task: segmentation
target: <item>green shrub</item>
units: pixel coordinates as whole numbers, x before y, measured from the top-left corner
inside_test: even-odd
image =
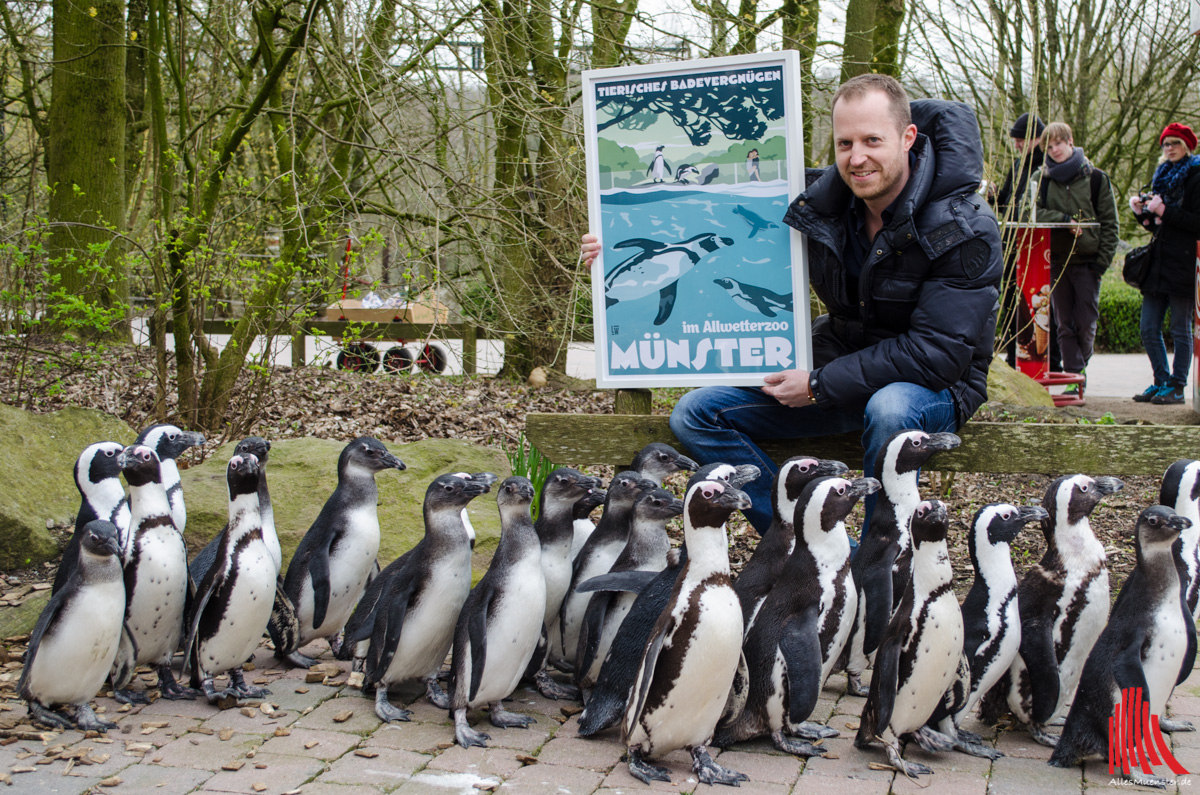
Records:
[[[1109,353],[1124,353],[1143,352],[1139,329],[1142,298],[1140,292],[1124,283],[1117,272],[1113,279],[1115,268],[1111,268],[1102,280],[1099,298],[1099,316],[1095,344],[1097,350]]]

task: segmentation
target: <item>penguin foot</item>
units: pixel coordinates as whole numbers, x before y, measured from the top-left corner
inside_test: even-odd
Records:
[[[232,687],[230,689],[237,697],[242,699],[263,698],[272,693],[268,688],[249,685],[245,682],[242,670],[234,668],[229,673]]]
[[[286,662],[294,667],[301,668],[310,668],[316,664],[316,659],[302,654],[298,651],[294,651],[290,653],[281,655],[277,651],[276,655],[277,659]]]
[[[1159,724],[1160,731],[1167,733],[1197,731],[1192,722],[1184,720],[1178,720],[1160,719]]]
[[[31,700],[27,702],[31,722],[45,726],[52,729],[67,730],[73,728],[73,723],[68,717],[61,713],[44,707],[36,701]]]
[[[840,736],[840,732],[830,727],[810,721],[805,721],[789,727],[787,733],[803,740],[815,741],[816,740],[832,738]]]
[[[439,709],[448,710],[450,705],[448,696],[435,677],[431,677],[425,680],[427,700],[434,706]]]
[[[411,712],[394,706],[388,700],[388,689],[380,682],[376,690],[375,703],[375,711],[378,717],[386,723],[395,721],[408,722],[411,718]]]
[[[740,786],[740,782],[749,780],[748,776],[734,770],[718,765],[711,757],[705,745],[691,747],[691,753],[693,761],[692,769],[697,775],[700,782],[708,784],[723,784],[733,786]]]
[[[181,685],[176,681],[169,665],[163,664],[156,667],[159,678],[159,687],[162,697],[169,700],[192,700],[201,695],[200,691]]]
[[[126,689],[119,689],[113,688],[113,698],[120,703],[130,705],[146,705],[151,703],[150,699],[144,691],[137,691]]]
[[[666,768],[651,764],[643,759],[640,751],[630,748],[628,752],[628,770],[634,777],[647,784],[658,781],[670,782],[670,774]]]
[[[1040,726],[1035,725],[1030,728],[1031,735],[1035,742],[1045,746],[1052,748],[1056,746],[1060,738],[1047,732]]]
[[[1006,756],[1003,752],[981,743],[971,743],[959,738],[954,744],[954,750],[958,751],[965,754],[985,759],[996,760]]]
[[[955,740],[951,737],[928,726],[924,726],[907,736],[923,750],[930,753],[946,752],[955,749]]]
[[[497,701],[490,704],[490,713],[489,717],[491,724],[499,728],[526,728],[536,720],[529,716],[506,711],[502,706],[502,702]]]
[[[461,747],[468,748],[472,746],[487,747],[486,741],[491,738],[488,734],[472,729],[467,722],[466,716],[467,708],[461,708],[454,711],[455,731],[455,739]]]
[[[933,770],[927,766],[920,763],[912,762],[908,762],[901,757],[899,750],[894,744],[888,743],[883,746],[888,756],[889,764],[902,774],[910,778],[915,778],[918,776],[932,774]]]
[[[1066,719],[1065,715],[1059,715],[1046,722],[1044,725],[1048,727],[1061,727],[1065,726]]]
[[[213,677],[205,677],[201,682],[201,687],[206,700],[211,704],[222,710],[234,708],[237,704],[237,699],[236,694],[227,689],[218,692],[215,688]]]
[[[75,726],[82,731],[97,731],[101,733],[106,733],[108,729],[113,729],[117,728],[117,723],[103,720],[97,717],[94,711],[89,704],[86,703],[76,706]]]
[[[780,731],[771,733],[771,738],[776,748],[786,753],[805,758],[817,756],[823,756],[827,753],[824,748],[803,740],[794,740],[787,737]]]
[[[579,688],[570,684],[559,683],[551,677],[545,669],[538,671],[535,677],[535,684],[540,694],[547,698],[558,700],[578,700],[582,698],[582,694]]]
[[[960,741],[971,744],[986,744],[982,736],[976,733],[960,728],[956,728],[957,739]]]
[[[334,635],[329,637],[328,641],[331,651],[335,657],[340,659],[339,655],[344,643],[344,629],[339,631]]]
[[[869,696],[869,687],[862,684],[860,675],[847,671],[847,692],[852,695],[856,696],[865,697]]]

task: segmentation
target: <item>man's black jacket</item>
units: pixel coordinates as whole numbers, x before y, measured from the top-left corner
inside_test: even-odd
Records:
[[[912,102],[913,119],[920,132],[912,150],[916,157],[908,183],[896,202],[894,215],[877,236],[862,267],[857,295],[849,296],[842,257],[852,194],[834,167],[809,172],[809,188],[793,200],[783,220],[806,235],[810,284],[829,311],[813,323],[814,372],[818,378],[817,403],[824,406],[864,405],[878,389],[895,382],[910,382],[936,391],[951,388],[961,426],[986,399],[987,374],[992,354],[999,284],[1002,270],[1000,234],[995,217],[977,191],[982,175],[982,152],[975,114],[965,104],[940,100],[920,100]]]
[[[1044,165],[1044,154],[1040,146],[1034,146],[1032,150],[1020,154],[1015,158],[1003,184],[995,199],[994,209],[1002,218],[1010,213],[1012,217],[1003,219],[1007,221],[1015,221],[1017,208],[1026,194],[1029,177],[1037,169]]]

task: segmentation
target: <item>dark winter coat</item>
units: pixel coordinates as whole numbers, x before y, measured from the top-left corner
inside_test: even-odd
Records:
[[[1037,145],[1029,155],[1021,154],[1015,158],[1003,184],[995,199],[994,210],[1003,221],[1017,221],[1016,214],[1021,199],[1025,194],[1029,178],[1032,172],[1042,167],[1044,160],[1044,151]]]
[[[1111,265],[1119,237],[1119,221],[1110,178],[1085,158],[1077,175],[1067,183],[1060,183],[1047,176],[1044,168],[1038,169],[1030,178],[1021,213],[1023,218],[1028,217],[1030,205],[1036,205],[1036,218],[1038,222],[1061,223],[1073,220],[1098,223],[1099,227],[1084,227],[1077,238],[1069,230],[1058,228],[1051,230],[1050,260],[1055,266],[1084,265],[1101,275]],[[1097,172],[1099,181],[1095,207],[1093,203],[1092,177],[1093,171]]]
[[[1200,166],[1193,166],[1186,177],[1182,202],[1176,207],[1166,207],[1153,249],[1150,271],[1141,289],[1143,294],[1164,293],[1184,296],[1193,294],[1195,289],[1196,243],[1200,235]]]
[[[992,352],[1002,260],[998,223],[977,190],[982,177],[982,154],[976,116],[965,104],[940,100],[913,101],[913,117],[920,133],[912,148],[915,158],[909,181],[894,205],[895,213],[874,240],[858,281],[858,295],[849,295],[842,257],[846,238],[845,217],[853,195],[834,167],[825,168],[791,204],[783,220],[808,236],[809,283],[830,312],[813,323],[813,354],[818,406],[864,405],[877,390],[894,382],[911,382],[935,391],[951,388],[961,426],[986,399],[987,376]]]

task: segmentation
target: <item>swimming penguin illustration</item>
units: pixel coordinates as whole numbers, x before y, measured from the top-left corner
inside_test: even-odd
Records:
[[[671,166],[665,160],[663,153],[664,145],[657,146],[651,163],[647,170],[647,174],[652,176],[654,182],[663,182],[665,176],[671,172]]]
[[[655,292],[659,292],[659,306],[654,325],[662,325],[670,316],[676,300],[678,280],[698,264],[701,258],[733,243],[731,238],[719,237],[713,233],[702,233],[682,242],[670,244],[639,238],[624,240],[615,244],[613,249],[636,248],[640,251],[619,264],[605,276],[605,295],[606,307],[611,307],[619,302],[640,299]]]
[[[755,311],[767,317],[775,317],[779,311],[793,311],[793,294],[780,295],[761,287],[742,283],[729,277],[714,279],[714,283],[724,288],[737,305],[749,311]]]
[[[748,239],[755,237],[758,233],[764,230],[774,228],[778,228],[779,224],[767,220],[742,205],[737,205],[732,212],[737,215],[743,218],[750,228]]]

